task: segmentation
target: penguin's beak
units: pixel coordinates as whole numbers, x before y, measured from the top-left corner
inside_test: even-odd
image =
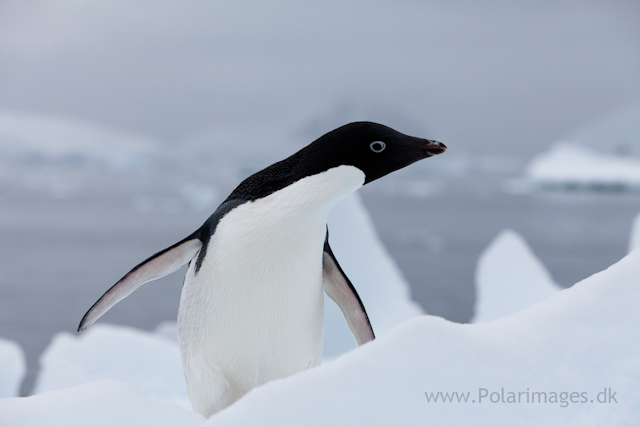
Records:
[[[430,156],[432,156],[444,153],[448,148],[442,143],[438,141],[432,140],[425,140],[427,143],[419,147],[420,149],[425,151]]]

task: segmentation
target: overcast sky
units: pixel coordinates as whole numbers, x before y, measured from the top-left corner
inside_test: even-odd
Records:
[[[410,133],[418,133],[475,151],[530,156],[580,126],[640,99],[640,2],[538,1],[532,2],[329,0],[313,3],[289,1],[252,2],[95,0],[91,1],[21,1],[0,2],[0,109],[66,115],[144,133],[173,143],[207,128],[223,125],[248,126],[259,121],[299,119],[299,111],[330,118],[328,126],[355,119],[379,120]]]

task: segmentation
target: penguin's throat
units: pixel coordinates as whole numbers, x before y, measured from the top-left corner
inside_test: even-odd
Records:
[[[309,222],[320,222],[324,225],[331,210],[340,200],[363,185],[366,176],[361,170],[353,166],[342,165],[315,175],[305,177],[286,187],[263,198],[250,202],[250,211],[253,211],[251,216],[244,219],[243,223],[248,224],[254,223],[258,226],[268,226],[271,221],[279,222],[283,221],[292,227],[296,221]]]
[[[214,257],[227,256],[232,260],[224,263],[231,265],[250,261],[259,276],[268,271],[279,271],[282,267],[286,270],[293,265],[308,265],[313,267],[304,267],[308,273],[320,275],[320,271],[310,271],[320,268],[321,253],[326,235],[326,223],[331,210],[341,199],[361,186],[364,180],[364,173],[353,166],[340,166],[319,174],[304,178],[266,197],[240,205],[222,218],[209,245],[219,247],[211,252]],[[299,272],[292,272],[296,277]]]

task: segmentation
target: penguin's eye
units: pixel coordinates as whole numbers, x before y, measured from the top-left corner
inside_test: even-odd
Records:
[[[375,141],[370,144],[370,146],[371,150],[376,153],[380,153],[381,152],[386,148],[386,144],[384,142],[380,141]]]

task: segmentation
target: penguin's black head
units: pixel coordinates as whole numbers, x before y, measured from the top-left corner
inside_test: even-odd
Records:
[[[358,167],[365,175],[364,185],[368,183],[420,160],[442,153],[446,150],[446,146],[440,142],[408,136],[383,125],[369,122],[354,122],[329,132],[288,158],[274,164],[244,180],[230,195],[225,201],[236,199],[253,200],[265,197],[305,177],[315,175],[336,167],[344,165]]]
[[[354,122],[336,129],[326,134],[309,146],[322,150],[325,155],[323,160],[324,168],[328,169],[332,166],[349,165],[356,167],[364,172],[366,184],[420,160],[443,153],[448,148],[443,144],[437,141],[418,138],[406,135],[380,124],[369,122]]]

